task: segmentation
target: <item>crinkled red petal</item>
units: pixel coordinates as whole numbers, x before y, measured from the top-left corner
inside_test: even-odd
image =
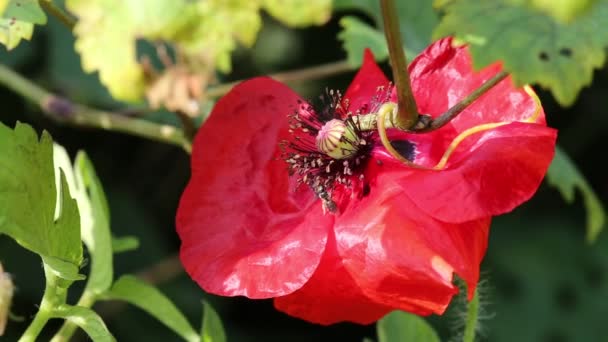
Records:
[[[345,266],[365,295],[377,303],[422,315],[432,313],[443,314],[457,288],[452,284],[452,276],[454,271],[468,283],[469,297],[473,295],[479,276],[479,267],[487,246],[490,218],[457,224],[452,224],[439,221],[421,211],[404,193],[399,184],[394,183],[390,172],[385,174],[378,170],[369,170],[377,176],[369,194],[359,202],[355,201],[343,214],[336,219],[335,229],[338,243],[338,250]],[[382,169],[385,165],[379,165],[372,161],[368,167]]]
[[[409,66],[412,88],[420,112],[437,116],[446,111],[471,93],[489,79],[502,70],[501,66],[498,62],[477,72],[473,70],[471,57],[466,46],[454,47],[451,38],[445,38],[432,44],[426,49]],[[469,106],[450,122],[458,134],[471,127],[486,123],[520,121],[524,121],[532,116],[536,110],[536,104],[532,97],[526,93],[523,88],[515,88],[509,77],[492,88]],[[542,110],[536,122],[544,123],[544,114]]]
[[[531,198],[538,188],[553,158],[555,147],[556,131],[543,125],[516,122],[471,135],[453,151],[445,168],[439,171],[416,170],[395,177],[395,182],[399,183],[404,195],[408,196],[422,211],[440,220],[451,222],[463,222],[485,217],[506,213]]]
[[[286,296],[276,298],[274,303],[276,308],[290,315],[315,323],[326,325],[347,321],[362,324],[371,324],[393,309],[374,302],[365,296],[350,274],[345,268],[339,255],[338,255],[335,237],[332,233],[328,239],[326,250],[319,267],[308,282],[300,289],[293,293]]]
[[[268,78],[258,78],[239,84],[216,104],[210,116],[196,136],[193,147],[191,179],[181,198],[176,219],[177,231],[182,241],[180,256],[185,269],[202,288],[211,293],[228,296],[242,295],[252,298],[265,298],[286,295],[300,288],[312,275],[319,263],[324,250],[328,232],[333,223],[333,215],[323,215],[321,205],[313,193],[307,188],[296,189],[295,180],[289,178],[284,161],[280,160],[279,140],[289,139],[287,115],[295,110],[299,97],[286,86]]]
[[[388,89],[389,81],[383,72],[376,63],[371,50],[366,49],[364,53],[363,62],[362,66],[349,86],[343,97],[343,104],[348,100],[348,110],[354,114],[363,107],[363,108],[370,104],[373,98],[378,95],[380,88]]]

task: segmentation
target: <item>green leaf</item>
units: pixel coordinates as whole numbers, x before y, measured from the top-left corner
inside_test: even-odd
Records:
[[[92,310],[88,308],[77,306],[71,306],[65,305],[53,311],[53,317],[62,318],[75,324],[84,330],[94,342],[112,342],[116,341],[115,339],[109,331],[101,318]]]
[[[506,70],[510,72],[518,85],[534,83],[549,89],[561,105],[571,105],[575,100],[580,90],[591,83],[594,69],[601,67],[605,60],[605,49],[608,44],[608,30],[604,29],[608,15],[608,0],[597,0],[584,11],[567,23],[563,22],[544,10],[524,5],[522,1],[504,0],[479,1],[475,0],[452,0],[441,8],[446,14],[434,33],[435,37],[454,35],[463,42],[469,43],[474,65],[478,69],[501,60]]]
[[[421,317],[408,313],[400,311],[394,311],[377,322],[377,331],[379,342],[440,342],[440,339],[432,327]]]
[[[587,213],[587,241],[594,242],[604,227],[606,216],[606,212],[596,194],[578,169],[575,164],[561,148],[556,147],[556,153],[547,174],[547,180],[550,185],[558,189],[564,199],[569,203],[573,203],[575,196],[575,190],[578,189],[582,194]]]
[[[366,48],[370,48],[373,53],[376,60],[382,61],[388,58],[388,51],[386,41],[382,32],[377,30],[356,17],[348,16],[339,20],[343,30],[339,33],[338,38],[343,42],[343,46],[347,53],[347,57],[348,61],[351,65],[356,67],[361,65],[363,61],[363,52]]]
[[[116,281],[112,288],[107,294],[104,299],[117,300],[125,301],[142,309],[168,327],[185,340],[194,342],[199,340],[199,336],[184,316],[170,300],[156,288],[140,280],[134,276],[126,275]]]
[[[28,125],[17,123],[14,131],[0,123],[0,187],[0,234],[7,234],[25,248],[40,255],[45,262],[57,276],[71,280],[80,279],[78,272],[82,259],[82,245],[80,239],[80,220],[76,201],[71,198],[65,177],[62,172],[56,174],[61,179],[56,191],[52,139],[48,133],[44,131],[39,141],[35,131]]]
[[[382,29],[382,18],[380,4],[378,0],[334,0],[334,9],[339,10],[359,10],[371,17],[379,29],[375,29],[362,22],[351,18],[341,21],[343,30],[338,36],[343,43],[348,55],[348,59],[351,63],[356,61],[361,62],[364,47],[371,48],[377,59],[381,60],[388,57],[388,50]],[[401,33],[409,60],[413,59],[417,55],[430,43],[433,30],[437,24],[438,19],[432,7],[432,1],[396,1]]]
[[[213,309],[211,305],[204,301],[203,300],[204,312],[201,331],[201,342],[225,342],[226,338],[223,326],[220,318],[215,310]]]
[[[278,20],[291,27],[301,27],[313,24],[320,25],[325,23],[330,19],[332,0],[262,0],[262,7]]]
[[[139,247],[139,239],[134,236],[127,236],[123,237],[112,237],[112,244],[113,254],[117,254],[130,251],[135,250]]]
[[[30,40],[33,33],[34,24],[46,24],[47,20],[46,14],[40,7],[38,0],[6,0],[0,3],[0,36],[0,43],[4,44],[8,50],[15,48],[22,39]]]

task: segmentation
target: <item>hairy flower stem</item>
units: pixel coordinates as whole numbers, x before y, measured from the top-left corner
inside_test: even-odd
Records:
[[[380,0],[381,4],[385,35],[387,42],[394,81],[397,88],[398,104],[398,113],[394,121],[400,130],[410,130],[418,121],[419,114],[412,90],[407,66],[407,62],[401,37],[396,9],[394,0]]]
[[[54,316],[53,314],[54,310],[64,304],[65,304],[67,295],[67,286],[62,286],[58,283],[62,281],[50,271],[46,265],[44,266],[46,281],[45,290],[39,309],[34,318],[34,319],[21,337],[17,342],[35,342],[38,336],[48,321],[50,319]]]
[[[59,331],[54,335],[50,342],[68,342],[76,331],[78,327],[73,321],[66,320],[63,324]],[[80,307],[91,308],[97,300],[97,296],[89,291],[85,290],[85,291],[76,305]]]
[[[466,320],[465,324],[465,328],[463,336],[463,342],[474,342],[475,338],[475,334],[477,329],[478,318],[479,308],[479,298],[478,291],[476,290],[473,298],[468,304]]]

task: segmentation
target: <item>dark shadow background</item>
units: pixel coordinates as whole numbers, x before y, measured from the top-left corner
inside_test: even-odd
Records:
[[[585,243],[585,212],[579,195],[573,206],[565,204],[558,192],[544,183],[535,197],[513,213],[495,219],[487,256],[482,266],[483,340],[560,342],[573,341],[608,341],[608,238],[604,232],[593,246]],[[115,276],[141,271],[176,253],[180,244],[174,229],[174,217],[180,194],[189,178],[188,154],[177,148],[117,133],[60,126],[46,119],[39,110],[8,90],[0,87],[1,121],[12,127],[17,120],[32,124],[39,132],[44,128],[73,155],[80,149],[87,150],[104,185],[112,213],[112,228],[115,235],[136,235],[141,243],[139,250],[115,256]],[[242,298],[221,298],[205,294],[186,275],[182,274],[163,283],[160,287],[185,313],[196,328],[200,326],[203,297],[211,302],[222,318],[230,341],[361,341],[365,337],[375,338],[375,327],[345,324],[323,327],[294,319],[274,310],[271,301],[254,301]],[[24,42],[11,54],[0,48],[0,60],[41,85],[77,101],[101,108],[118,108],[94,75],[85,75],[74,52],[72,35],[53,18],[46,27],[37,27],[32,42]],[[608,196],[608,172],[605,135],[608,124],[608,68],[596,72],[593,85],[583,91],[575,105],[567,109],[560,108],[547,93],[540,91],[550,125],[559,129],[559,142],[577,163],[605,204]],[[335,37],[339,29],[337,17],[323,27],[289,31],[267,17],[255,49],[235,53],[232,75],[225,77],[226,81],[314,65],[343,59],[345,55]],[[14,314],[26,317],[26,322],[9,322],[7,334],[1,341],[15,341],[26,327],[41,298],[44,282],[40,259],[3,235],[0,239],[0,258],[6,271],[13,274],[17,289],[12,310]],[[119,341],[179,341],[178,337],[137,308],[104,305],[95,307],[105,312],[106,323]],[[326,87],[346,89],[352,73],[319,81],[292,85],[303,97],[314,98]],[[445,318],[430,317],[430,321],[438,328],[445,342],[451,337],[450,326],[457,324],[462,308],[451,309]],[[47,341],[61,322],[55,322],[46,329],[41,341]],[[175,122],[169,113],[157,113],[153,117],[156,121]],[[83,284],[75,284],[70,293],[75,299]],[[84,334],[77,334],[74,340],[86,341]]]

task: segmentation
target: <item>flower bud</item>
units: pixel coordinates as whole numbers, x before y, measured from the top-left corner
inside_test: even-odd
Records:
[[[9,274],[4,272],[1,263],[0,265],[0,335],[1,337],[4,333],[9,311],[14,289],[13,283]]]
[[[344,121],[337,119],[333,119],[329,121],[320,129],[316,138],[316,145],[319,151],[335,159],[346,159],[355,155],[358,151],[360,143],[360,138],[354,130],[348,127]]]

